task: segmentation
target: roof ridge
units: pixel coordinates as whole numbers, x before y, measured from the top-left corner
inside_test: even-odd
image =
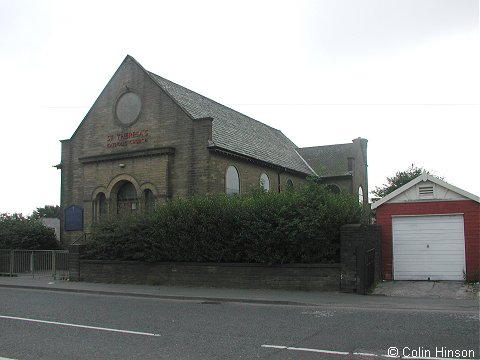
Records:
[[[322,148],[328,147],[341,146],[349,146],[354,144],[352,143],[343,143],[339,144],[334,144],[322,145],[314,146],[304,147],[298,148],[301,150],[307,149]]]

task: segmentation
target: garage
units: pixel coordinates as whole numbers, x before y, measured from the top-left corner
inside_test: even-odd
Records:
[[[465,259],[464,222],[463,215],[439,215],[435,216],[411,216],[393,217],[392,221],[393,241],[393,268],[395,280],[463,280],[465,268]]]
[[[384,280],[433,280],[478,281],[480,272],[480,198],[431,175],[424,173],[417,178],[372,204],[376,222],[382,229],[381,251],[382,265],[382,275]]]

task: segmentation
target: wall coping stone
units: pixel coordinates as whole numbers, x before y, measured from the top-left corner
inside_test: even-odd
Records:
[[[341,268],[341,263],[321,264],[271,264],[249,263],[215,263],[179,262],[150,262],[134,260],[102,260],[80,259],[81,262],[93,264],[97,263],[104,264],[126,264],[135,265],[139,264],[158,265],[169,265],[188,266],[209,267],[213,266],[222,267],[248,267],[281,268]]]

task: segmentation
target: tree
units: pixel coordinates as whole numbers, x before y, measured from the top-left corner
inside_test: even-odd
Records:
[[[432,174],[431,172],[424,169],[425,168],[418,167],[413,164],[411,164],[407,170],[403,171],[399,171],[392,177],[387,177],[387,183],[381,186],[377,186],[371,193],[377,197],[382,198],[404,185],[421,175],[424,171],[428,174]]]
[[[58,205],[52,206],[54,205],[47,205],[43,207],[37,207],[33,212],[31,216],[33,219],[48,218],[60,218],[60,208]]]
[[[0,249],[26,249],[30,250],[49,249],[56,249],[60,247],[57,241],[53,230],[46,227],[38,221],[30,217],[26,218],[21,214],[8,214],[4,213],[0,215]]]

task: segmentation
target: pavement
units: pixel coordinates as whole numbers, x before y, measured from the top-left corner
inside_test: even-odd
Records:
[[[32,278],[23,276],[19,277],[10,277],[0,276],[0,288],[18,288],[102,295],[127,296],[173,300],[207,302],[228,302],[273,305],[291,305],[358,308],[388,308],[418,310],[437,310],[478,311],[479,303],[478,284],[471,286],[462,282],[381,282],[371,295],[360,295],[348,293],[309,291],[295,291],[260,289],[238,289],[187,287],[97,283],[73,282],[57,280],[47,277]]]
[[[480,283],[466,283],[462,281],[385,281],[378,284],[372,294],[396,297],[411,297],[434,298],[461,299],[470,299],[472,300],[479,299],[479,288]]]

